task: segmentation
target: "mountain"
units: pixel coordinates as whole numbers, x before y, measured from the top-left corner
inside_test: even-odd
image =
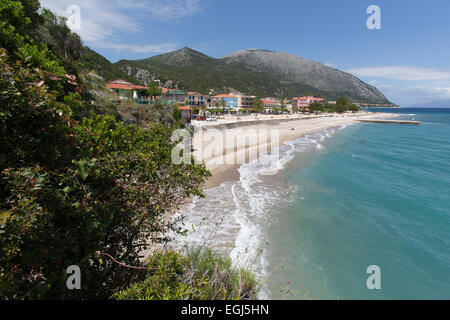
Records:
[[[312,94],[321,95],[330,100],[334,100],[341,96],[346,96],[355,102],[380,103],[389,103],[388,99],[374,87],[363,82],[354,76],[314,61],[309,61],[287,53],[253,49],[240,51],[219,59],[213,58],[187,47],[176,51],[142,60],[122,60],[115,64],[122,72],[146,85],[156,79],[167,81],[170,86],[207,93],[211,88],[219,92],[226,92],[230,90],[236,90],[261,96],[283,96],[292,97],[308,93]]]
[[[322,91],[331,93],[338,96],[342,95],[346,96],[355,101],[360,102],[387,103],[388,101],[386,97],[374,87],[365,83],[352,75],[327,66],[318,62],[308,60],[283,52],[274,52],[263,50],[250,49],[236,52],[221,59],[230,64],[237,64],[242,63],[248,65],[256,72],[268,72],[278,79],[287,83],[306,84]]]
[[[276,94],[283,95],[283,90],[278,89],[284,87],[282,83],[267,73],[263,73],[255,72],[246,65],[230,65],[220,59],[215,59],[194,50],[188,48],[184,48],[167,54],[157,56],[147,59],[134,61],[126,60],[119,61],[116,65],[124,72],[141,82],[147,84],[156,79],[162,80],[167,85],[200,92],[208,93],[210,89],[214,89],[219,92],[227,92],[231,90],[238,90],[243,92],[252,93],[259,95]],[[302,89],[313,91],[314,88],[306,86]]]
[[[435,101],[422,103],[414,105],[412,106],[415,107],[425,107],[444,108],[450,108],[450,100],[438,100],[440,101]]]
[[[120,78],[130,81],[135,81],[134,78],[123,72],[120,68],[113,64],[103,56],[88,47],[84,46],[81,49],[80,61],[82,68],[89,71],[94,70],[98,75],[102,77],[107,81],[108,81]]]

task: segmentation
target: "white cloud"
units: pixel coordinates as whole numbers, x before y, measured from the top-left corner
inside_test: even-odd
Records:
[[[450,87],[438,87],[422,85],[410,86],[379,85],[378,87],[383,89],[383,93],[385,93],[391,100],[396,102],[403,106],[409,106],[424,103],[435,101],[446,100],[450,99]]]
[[[76,5],[80,7],[81,11],[81,29],[74,29],[73,31],[79,34],[84,41],[93,42],[106,39],[114,39],[117,31],[137,32],[142,28],[136,21],[119,10],[114,1],[90,0],[41,0],[41,6],[49,9],[58,14],[58,15],[67,16],[67,8],[72,5]]]
[[[120,1],[120,7],[127,8],[140,9],[151,13],[153,17],[163,21],[175,20],[183,17],[190,16],[194,15],[202,11],[206,6],[204,2],[200,0],[129,0],[125,1]]]
[[[120,37],[127,33],[134,33],[144,31],[144,25],[139,21],[144,21],[144,19],[152,18],[167,22],[175,21],[180,18],[193,15],[203,10],[204,4],[199,0],[95,0],[41,0],[41,6],[49,9],[61,16],[68,16],[67,9],[72,5],[80,6],[81,12],[81,29],[71,29],[80,35],[82,39],[90,45],[100,48],[110,48],[118,50],[128,50],[140,53],[160,53],[170,51],[176,48],[175,44],[168,43],[136,45],[124,43]]]
[[[417,81],[434,80],[443,80],[450,79],[450,71],[443,71],[430,68],[426,68],[405,66],[388,66],[384,67],[378,67],[356,68],[347,71],[358,76],[390,79],[397,80]]]
[[[436,91],[446,95],[449,99],[450,97],[450,87],[445,87],[443,88],[438,86],[434,88],[435,91],[436,89]]]

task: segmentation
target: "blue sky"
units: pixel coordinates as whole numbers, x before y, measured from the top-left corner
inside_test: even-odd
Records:
[[[415,1],[397,0],[280,0],[276,1],[254,0],[108,0],[41,0],[41,4],[66,17],[69,5],[78,5],[81,10],[81,29],[72,30],[80,34],[84,43],[114,62],[123,59],[140,59],[167,52],[187,46],[213,57],[221,57],[239,50],[253,48],[281,51],[324,63],[341,70],[354,74],[363,80],[374,85],[394,102],[406,106],[422,102],[450,99],[450,0]],[[369,5],[378,5],[381,10],[381,30],[369,30],[365,24],[369,16],[366,12]]]

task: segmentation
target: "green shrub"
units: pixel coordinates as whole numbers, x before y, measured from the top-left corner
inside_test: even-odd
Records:
[[[1,170],[0,189],[1,196],[0,219],[0,296],[7,298],[104,298],[140,279],[143,273],[125,270],[111,261],[98,259],[97,252],[109,253],[120,261],[132,265],[140,265],[139,252],[155,242],[165,242],[169,231],[182,232],[177,220],[167,219],[166,212],[177,208],[189,195],[202,195],[200,185],[209,174],[205,167],[192,164],[174,165],[171,160],[171,152],[174,145],[171,141],[172,129],[160,125],[144,130],[117,122],[113,116],[92,115],[77,122],[70,118],[81,109],[76,95],[67,95],[66,104],[56,102],[56,98],[43,87],[36,86],[40,76],[20,66],[11,67],[6,63],[7,57],[3,50],[0,54],[0,91],[1,150],[0,159]],[[83,282],[82,290],[67,290],[65,283],[67,277],[66,270],[69,265],[80,265]]]
[[[215,254],[209,250],[194,250],[183,256],[174,252],[156,252],[149,260],[147,264],[150,270],[144,281],[134,283],[128,288],[113,295],[112,298],[122,300],[235,300],[256,299],[257,283],[254,276],[249,272],[237,269],[233,267],[230,260]]]
[[[0,50],[0,140],[0,170],[9,167],[25,166],[34,164],[47,165],[63,160],[64,154],[70,143],[69,135],[71,130],[72,121],[68,115],[70,108],[57,102],[54,96],[48,93],[45,86],[40,87],[35,84],[42,80],[37,72],[31,72],[20,65],[11,66],[6,62],[10,59],[5,50]]]
[[[186,259],[174,252],[168,252],[166,253],[156,252],[148,262],[148,268],[155,269],[149,272],[149,274],[144,281],[132,284],[129,288],[113,295],[112,298],[122,300],[182,300],[191,299],[195,294],[195,290],[182,281],[186,263]]]

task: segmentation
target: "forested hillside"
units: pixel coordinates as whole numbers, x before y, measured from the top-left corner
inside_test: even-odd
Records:
[[[171,136],[174,129],[183,127],[184,123],[178,113],[168,110],[171,116],[152,122],[146,130],[134,125],[126,125],[109,112],[105,112],[104,100],[97,99],[87,92],[82,61],[83,47],[79,37],[67,28],[63,19],[46,10],[39,13],[39,2],[35,0],[14,1],[2,0],[0,4],[0,246],[0,299],[106,299],[112,296],[116,298],[177,299],[207,299],[220,292],[223,298],[251,298],[255,296],[255,286],[250,274],[232,270],[223,260],[202,254],[195,256],[196,261],[209,261],[204,273],[192,268],[191,258],[170,252],[156,253],[150,261],[140,261],[140,252],[157,243],[169,241],[168,232],[180,233],[179,219],[172,219],[166,214],[174,210],[191,195],[202,195],[201,184],[209,174],[203,165],[188,164],[174,165],[170,157],[174,146]],[[78,266],[81,271],[81,287],[77,290],[69,290],[66,283],[68,266]],[[216,272],[230,274],[230,278],[214,278]],[[236,290],[243,282],[249,284],[244,290]],[[209,269],[209,278],[204,276]]]

